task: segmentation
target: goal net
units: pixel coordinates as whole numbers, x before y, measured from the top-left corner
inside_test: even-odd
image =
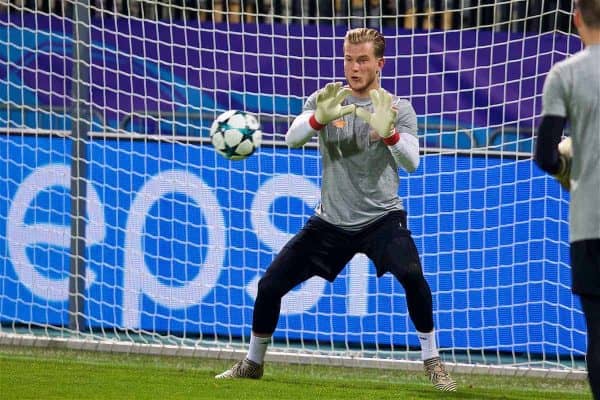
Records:
[[[0,343],[38,344],[239,358],[248,345],[257,281],[278,251],[312,213],[320,192],[320,160],[316,140],[299,149],[287,149],[282,138],[309,94],[331,81],[344,81],[342,42],[347,28],[365,26],[381,29],[387,44],[381,85],[412,102],[418,115],[421,164],[411,175],[401,171],[401,194],[434,300],[436,333],[443,357],[453,369],[583,376],[586,335],[580,305],[570,291],[568,231],[568,195],[532,161],[534,132],[540,113],[543,82],[550,66],[581,49],[580,39],[571,31],[570,9],[561,9],[562,2],[512,1],[397,2],[303,1],[167,2],[133,1],[14,2],[0,7]],[[315,277],[286,295],[269,357],[292,362],[420,368],[417,336],[407,313],[404,290],[389,274],[377,280],[372,262],[358,254],[333,284]],[[215,152],[207,137],[215,116],[233,108],[257,115],[264,131],[261,149],[244,161],[229,161]]]

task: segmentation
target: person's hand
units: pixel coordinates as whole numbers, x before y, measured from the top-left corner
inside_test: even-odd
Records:
[[[560,142],[558,146],[560,166],[558,172],[554,176],[560,184],[566,191],[570,191],[570,178],[572,159],[573,154],[572,151],[572,145],[571,138],[567,137]]]
[[[356,115],[358,116],[368,123],[376,132],[379,136],[385,139],[391,136],[393,132],[394,123],[398,112],[392,108],[392,95],[382,88],[378,89],[373,89],[369,92],[372,102],[374,111],[371,113],[366,109],[360,107],[356,109]]]
[[[351,105],[341,106],[341,104],[346,97],[351,93],[351,89],[347,88],[343,88],[340,82],[326,84],[324,88],[319,91],[316,98],[316,110],[314,116],[317,122],[322,125],[326,125],[330,122],[348,114],[353,113],[356,108],[354,104]]]

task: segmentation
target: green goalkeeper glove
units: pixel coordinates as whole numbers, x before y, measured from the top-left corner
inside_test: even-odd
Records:
[[[384,139],[392,136],[393,132],[394,123],[397,116],[397,111],[392,108],[392,95],[382,88],[377,89],[372,89],[369,93],[373,104],[374,112],[372,113],[363,108],[356,108],[356,114],[365,121],[376,131],[378,135]]]
[[[553,176],[558,180],[561,185],[566,191],[570,191],[570,178],[572,159],[573,154],[572,151],[572,145],[571,138],[567,137],[560,142],[558,146],[559,156],[559,160],[560,164],[558,172]]]
[[[554,176],[560,184],[566,191],[570,191],[570,178],[571,164],[571,160],[562,155],[559,156],[560,165],[559,170]]]
[[[330,122],[348,114],[353,113],[356,107],[353,103],[352,105],[341,106],[341,104],[346,97],[351,93],[351,89],[347,88],[343,88],[341,82],[327,84],[317,95],[316,100],[316,110],[314,116],[318,124],[322,125],[326,125]]]

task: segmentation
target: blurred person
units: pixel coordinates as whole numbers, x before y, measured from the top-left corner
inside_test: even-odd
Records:
[[[600,156],[600,57],[600,0],[578,0],[575,4],[574,21],[584,46],[583,50],[553,66],[548,74],[544,85],[542,103],[542,117],[538,130],[535,152],[535,160],[542,170],[556,177],[563,187],[570,191],[569,224],[570,259],[572,278],[572,292],[580,298],[587,328],[587,358],[588,380],[595,400],[600,400]],[[570,137],[560,141],[566,122],[570,122]]]
[[[526,22],[526,30],[532,32],[547,32],[557,30],[567,33],[570,29],[570,19],[571,1],[565,0],[529,0],[529,17]]]
[[[134,17],[148,19],[153,20],[160,16],[163,6],[158,4],[158,2],[153,0],[128,0],[122,4],[120,12],[126,15]],[[164,1],[160,3],[169,3],[169,1]]]
[[[438,352],[433,317],[432,294],[424,275],[418,251],[407,225],[407,216],[402,199],[398,196],[399,182],[398,168],[411,172],[419,166],[419,148],[416,113],[409,102],[392,95],[380,86],[380,76],[384,63],[385,39],[376,29],[358,28],[347,31],[343,44],[345,77],[348,86],[343,87],[341,83],[330,83],[309,96],[300,115],[296,117],[286,133],[286,142],[290,147],[299,148],[317,135],[322,159],[321,200],[313,215],[304,226],[279,252],[260,280],[254,306],[251,338],[247,356],[228,370],[216,376],[217,379],[243,378],[260,379],[264,371],[264,357],[279,319],[282,296],[314,275],[332,282],[356,253],[364,253],[374,262],[378,278],[389,271],[404,288],[409,315],[416,329],[421,346],[421,356],[426,374],[436,389],[444,391],[456,391],[456,383],[447,372]]]
[[[363,1],[359,0],[350,0],[349,17],[350,17],[349,24],[351,28],[357,28],[365,26],[365,18],[367,14],[367,10],[366,9],[367,5]]]
[[[123,13],[124,12],[123,7],[123,0],[106,0],[105,9],[111,13],[115,15],[118,15]]]
[[[398,12],[404,14],[404,20],[402,23],[403,28],[411,30],[416,29],[430,30],[437,29],[450,29],[453,25],[452,19],[454,14],[453,10],[461,9],[458,5],[459,0],[428,0],[424,1],[404,0],[399,3]],[[468,2],[461,0],[460,3],[468,5]]]
[[[525,23],[527,15],[527,0],[513,0],[510,7],[509,14],[509,20],[510,22],[509,31],[514,32],[524,32],[525,28]]]
[[[35,8],[35,4],[33,4],[33,6],[29,4],[30,2],[26,0],[11,0],[13,1],[8,1],[12,7],[12,8],[17,10],[21,10],[24,8],[28,8],[33,9],[34,6]]]

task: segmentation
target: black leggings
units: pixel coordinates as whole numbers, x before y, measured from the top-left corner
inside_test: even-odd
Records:
[[[600,239],[590,239],[572,242],[570,249],[573,292],[580,296],[587,327],[587,348],[586,357],[588,373],[588,378],[593,395],[595,400],[600,400]]]
[[[259,282],[253,317],[253,333],[268,335],[274,333],[279,317],[282,297],[296,286],[314,276],[319,276],[332,282],[356,253],[364,253],[375,263],[378,277],[390,271],[402,285],[405,291],[408,311],[415,328],[420,332],[430,332],[433,328],[432,294],[429,286],[424,277],[417,250],[410,233],[406,228],[406,214],[402,211],[395,211],[381,218],[358,232],[349,232],[336,227],[317,217],[312,217],[300,231],[282,249]]]
[[[595,400],[600,400],[600,297],[596,296],[580,295],[582,306],[585,316],[587,328],[587,351],[586,358],[588,373],[588,379]]]

